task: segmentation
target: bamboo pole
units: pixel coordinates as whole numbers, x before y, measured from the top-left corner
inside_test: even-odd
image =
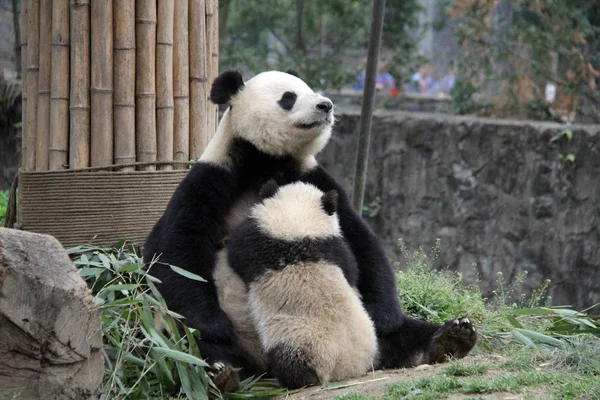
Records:
[[[91,111],[90,160],[90,166],[112,165],[113,161],[113,69],[113,31],[112,27],[113,17],[112,0],[105,0],[101,1],[92,1],[91,7]]]
[[[114,115],[113,129],[114,133],[114,164],[129,164],[136,161],[135,111],[135,75],[136,65],[135,20],[135,0],[115,0],[113,5],[114,25],[114,95],[113,99]],[[135,167],[123,167],[121,171],[134,171]]]
[[[363,200],[366,181],[372,118],[377,70],[384,21],[385,7],[385,0],[374,0],[373,4],[368,51],[363,98],[356,155],[353,194],[352,201],[355,209],[360,216],[363,209]]]
[[[190,158],[199,158],[208,142],[207,127],[207,98],[206,53],[205,6],[205,0],[190,0],[189,5],[189,51],[190,95]]]
[[[70,75],[69,60],[69,45],[70,41],[69,22],[69,0],[53,0],[52,9],[52,59],[53,71],[51,79],[50,129],[49,150],[49,170],[56,170],[64,168],[68,163],[69,129],[69,79]]]
[[[173,159],[176,161],[189,161],[189,87],[188,18],[188,1],[179,0],[175,2],[174,15],[174,46],[173,50],[174,54],[173,66],[174,70],[174,85],[173,89],[174,93],[174,147]],[[183,164],[176,164],[174,168],[181,169],[185,167]]]
[[[27,112],[26,121],[27,125],[25,129],[26,134],[23,138],[23,147],[22,149],[24,170],[29,171],[35,170],[35,155],[37,131],[38,85],[39,61],[39,5],[39,0],[28,0],[27,11],[27,37],[28,41],[27,46],[27,85],[26,89],[27,95]]]
[[[89,99],[90,79],[90,7],[89,0],[71,0],[70,7],[70,37],[71,41],[70,54],[70,71],[70,111],[69,164],[71,169],[89,167],[90,149],[90,103]]]
[[[136,130],[136,153],[138,162],[149,162],[156,161],[157,155],[156,122],[156,112],[155,105],[156,101],[155,84],[156,50],[156,18],[157,12],[155,0],[136,0]],[[155,170],[155,166],[142,167],[142,170]]]
[[[174,105],[173,92],[173,50],[174,20],[174,2],[171,0],[158,0],[158,13],[156,57],[156,82],[157,96],[156,100],[157,136],[157,157],[158,161],[171,161],[173,156]],[[166,164],[157,166],[159,170],[171,170],[173,165]]]
[[[218,74],[218,46],[219,42],[218,17],[218,0],[206,0],[206,46],[207,50],[206,55],[207,82],[210,86]],[[217,124],[217,120],[218,106],[207,100],[207,129],[208,141],[215,135]]]
[[[28,66],[27,37],[28,13],[28,8],[29,0],[23,0],[21,3],[21,32],[20,30],[21,38],[20,37],[21,44],[22,86],[22,124],[21,163],[22,168],[25,169],[25,161],[27,154],[26,141],[29,133],[27,129],[28,124],[27,119],[27,109],[28,101],[27,97],[28,79],[27,64]]]
[[[52,65],[51,61],[52,53],[51,41],[52,25],[52,0],[41,0],[40,5],[40,13],[39,20],[40,24],[39,55],[38,94],[38,102],[36,148],[36,170],[40,171],[44,171],[48,170],[49,164],[50,113],[50,102]]]

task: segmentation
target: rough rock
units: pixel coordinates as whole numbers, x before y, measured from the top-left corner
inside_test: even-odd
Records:
[[[37,399],[87,399],[92,397],[102,381],[104,367],[101,347],[100,324],[98,310],[93,304],[90,292],[62,247],[54,237],[9,229],[0,228],[0,398]]]
[[[365,205],[381,199],[381,208],[376,216],[368,219],[392,259],[399,260],[398,238],[403,238],[410,248],[429,248],[437,238],[441,238],[441,254],[436,266],[460,270],[466,279],[474,282],[477,272],[483,292],[489,294],[496,286],[498,271],[509,281],[526,269],[529,273],[524,285],[525,291],[535,289],[546,279],[552,279],[551,290],[554,304],[571,304],[579,310],[600,302],[600,207],[600,184],[600,125],[565,125],[524,121],[512,121],[401,112],[377,112],[373,121]],[[345,110],[337,113],[338,120],[330,143],[319,157],[324,166],[351,191],[359,112]],[[574,133],[571,141],[565,135],[551,143],[550,139],[566,128]],[[574,163],[563,158],[571,152],[575,157]],[[477,270],[471,267],[475,261]]]

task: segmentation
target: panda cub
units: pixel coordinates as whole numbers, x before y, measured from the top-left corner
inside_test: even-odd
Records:
[[[324,193],[311,184],[299,182],[280,187],[271,179],[261,189],[259,195],[263,200],[252,208],[249,216],[228,238],[228,260],[231,267],[247,285],[249,309],[272,373],[284,387],[293,388],[326,383],[364,375],[371,369],[376,361],[378,346],[374,325],[362,304],[357,291],[358,267],[354,256],[342,235],[337,215],[338,193],[334,190]]]

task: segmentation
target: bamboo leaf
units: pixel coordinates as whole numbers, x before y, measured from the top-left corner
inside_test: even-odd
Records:
[[[186,363],[203,367],[207,367],[209,366],[206,362],[199,358],[189,354],[179,351],[170,349],[162,348],[156,348],[156,352],[166,357],[170,358],[174,360],[179,361]]]
[[[528,347],[530,347],[535,349],[539,348],[537,346],[531,339],[519,332],[518,328],[514,328],[516,329],[511,330],[512,335],[516,341],[517,340],[520,343]]]
[[[535,340],[557,347],[564,347],[565,343],[562,341],[552,337],[545,335],[541,333],[523,329],[516,328],[512,331],[516,331],[525,336],[531,339],[535,339]]]
[[[169,265],[172,270],[180,275],[181,275],[189,279],[195,280],[196,281],[205,282],[207,281],[203,278],[191,272],[173,265]]]

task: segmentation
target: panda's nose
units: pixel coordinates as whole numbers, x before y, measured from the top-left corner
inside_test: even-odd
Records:
[[[325,102],[318,103],[316,106],[317,109],[325,113],[329,113],[332,110],[333,106],[332,102],[328,101],[323,101]]]

